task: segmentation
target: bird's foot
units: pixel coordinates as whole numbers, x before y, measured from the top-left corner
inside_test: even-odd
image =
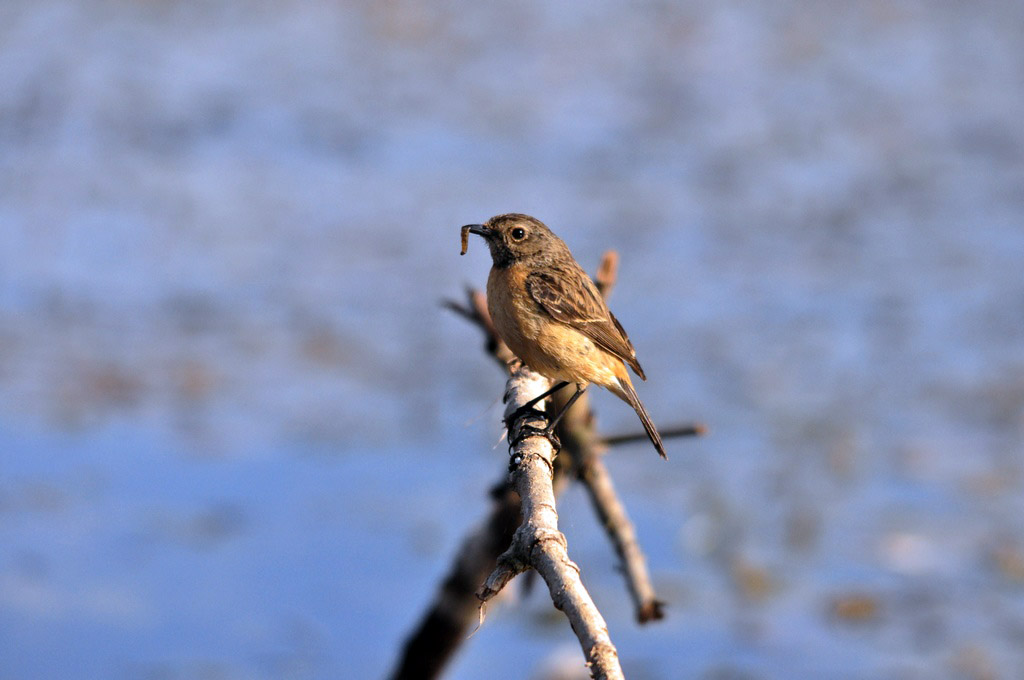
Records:
[[[541,428],[528,425],[523,425],[517,429],[514,436],[510,438],[509,444],[511,449],[526,438],[538,436],[546,438],[552,446],[556,453],[560,451],[561,443],[552,426]]]

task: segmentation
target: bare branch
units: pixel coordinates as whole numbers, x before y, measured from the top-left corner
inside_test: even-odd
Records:
[[[542,418],[527,413],[509,425],[509,436],[511,443],[511,483],[521,498],[523,522],[516,531],[509,549],[498,558],[497,566],[477,593],[481,603],[489,602],[515,576],[532,566],[547,583],[553,604],[564,612],[577,636],[593,677],[600,680],[624,678],[616,650],[610,639],[605,621],[581,581],[579,568],[569,559],[565,537],[558,529],[554,493],[552,485],[555,452],[548,440],[539,436],[530,436],[528,429],[544,423]],[[506,392],[506,419],[533,396],[547,389],[548,381],[524,366],[515,371],[509,380]]]
[[[597,455],[590,455],[580,462],[578,475],[589,493],[595,510],[621,561],[625,579],[635,606],[635,617],[640,624],[662,619],[664,603],[656,597],[647,567],[645,557],[640,547],[635,529],[617,495],[610,475],[602,459]]]

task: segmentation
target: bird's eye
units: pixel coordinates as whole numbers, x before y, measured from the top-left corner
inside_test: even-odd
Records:
[[[517,227],[511,231],[511,235],[512,239],[516,241],[520,241],[526,237],[526,231],[522,228]]]

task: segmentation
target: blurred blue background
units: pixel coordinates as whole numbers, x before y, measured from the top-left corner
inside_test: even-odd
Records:
[[[144,1],[5,0],[0,15],[0,678],[374,678],[386,675],[464,535],[488,510],[486,491],[506,466],[497,405],[504,378],[480,349],[479,333],[437,303],[485,280],[490,258],[478,240],[459,258],[458,226],[514,210],[544,219],[591,271],[606,248],[621,252],[621,276],[610,305],[630,333],[650,380],[638,389],[659,424],[704,420],[713,431],[704,441],[671,440],[666,464],[644,443],[615,450],[608,460],[638,530],[669,619],[638,627],[612,553],[578,488],[565,494],[560,518],[630,678],[1024,678],[1024,415],[1024,4],[1016,1],[519,3]],[[550,678],[581,669],[578,645],[542,590],[498,604],[452,665],[449,678]],[[610,433],[638,430],[634,413],[612,398],[596,396],[601,429]]]

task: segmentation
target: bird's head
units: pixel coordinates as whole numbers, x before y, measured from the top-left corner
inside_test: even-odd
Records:
[[[524,214],[510,213],[493,217],[483,224],[473,224],[462,227],[464,254],[466,247],[467,234],[472,233],[482,236],[489,246],[494,266],[502,268],[518,262],[524,262],[530,264],[542,264],[569,255],[568,247],[545,225],[535,218]]]

